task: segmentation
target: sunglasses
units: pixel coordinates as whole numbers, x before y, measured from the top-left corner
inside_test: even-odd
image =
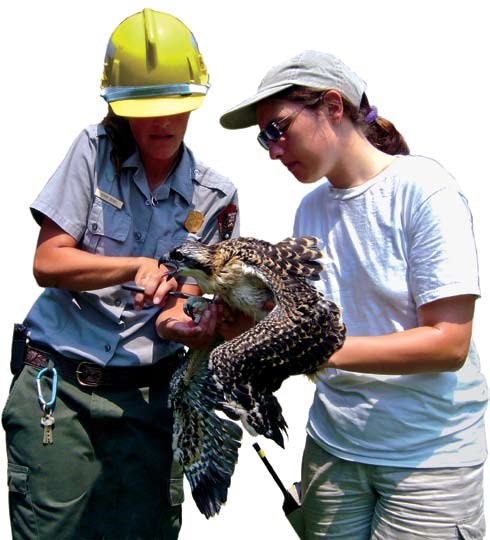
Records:
[[[257,139],[262,148],[268,151],[269,149],[270,142],[278,142],[284,134],[285,134],[296,118],[305,108],[312,108],[318,104],[323,98],[323,92],[313,103],[305,104],[296,111],[280,120],[274,120],[268,123],[258,134]]]
[[[300,110],[280,120],[274,120],[268,123],[258,134],[257,139],[262,148],[268,151],[270,142],[278,142],[283,135],[285,134],[295,118],[303,108],[300,109]]]

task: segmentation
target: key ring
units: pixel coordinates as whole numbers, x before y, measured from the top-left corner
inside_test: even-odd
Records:
[[[55,401],[56,403],[57,388],[58,376],[56,368],[45,368],[40,371],[36,377],[36,384],[38,399],[44,412],[46,412],[54,409]],[[46,402],[43,396],[41,385],[41,378],[49,372],[52,372],[52,392],[50,401]]]

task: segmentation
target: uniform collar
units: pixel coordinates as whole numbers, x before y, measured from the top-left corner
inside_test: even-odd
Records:
[[[159,200],[167,199],[171,189],[184,198],[187,203],[191,203],[194,189],[193,184],[193,180],[199,181],[199,175],[195,174],[196,167],[193,155],[189,148],[184,144],[180,159],[173,171],[164,183],[159,186],[153,195]],[[122,169],[131,168],[143,171],[144,169],[138,150],[136,150],[122,163]],[[140,176],[137,172],[135,177]]]
[[[190,150],[184,144],[181,159],[168,179],[161,187],[168,184],[169,188],[173,190],[183,197],[189,205],[191,202],[194,189],[192,172],[194,168],[194,159]]]

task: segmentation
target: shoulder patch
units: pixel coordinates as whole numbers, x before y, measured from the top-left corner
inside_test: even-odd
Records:
[[[221,240],[225,240],[230,239],[237,219],[238,211],[238,207],[234,204],[229,204],[219,213],[218,218],[218,227]]]

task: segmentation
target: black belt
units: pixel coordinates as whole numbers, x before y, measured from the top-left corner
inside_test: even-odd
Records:
[[[90,361],[80,361],[63,356],[53,350],[45,350],[28,344],[24,362],[26,364],[41,369],[48,367],[50,360],[61,377],[77,383],[81,386],[94,388],[99,387],[131,387],[135,388],[148,386],[153,382],[160,380],[164,377],[168,378],[182,362],[184,354],[182,350],[151,365],[141,366],[122,367],[110,366],[106,367]]]

